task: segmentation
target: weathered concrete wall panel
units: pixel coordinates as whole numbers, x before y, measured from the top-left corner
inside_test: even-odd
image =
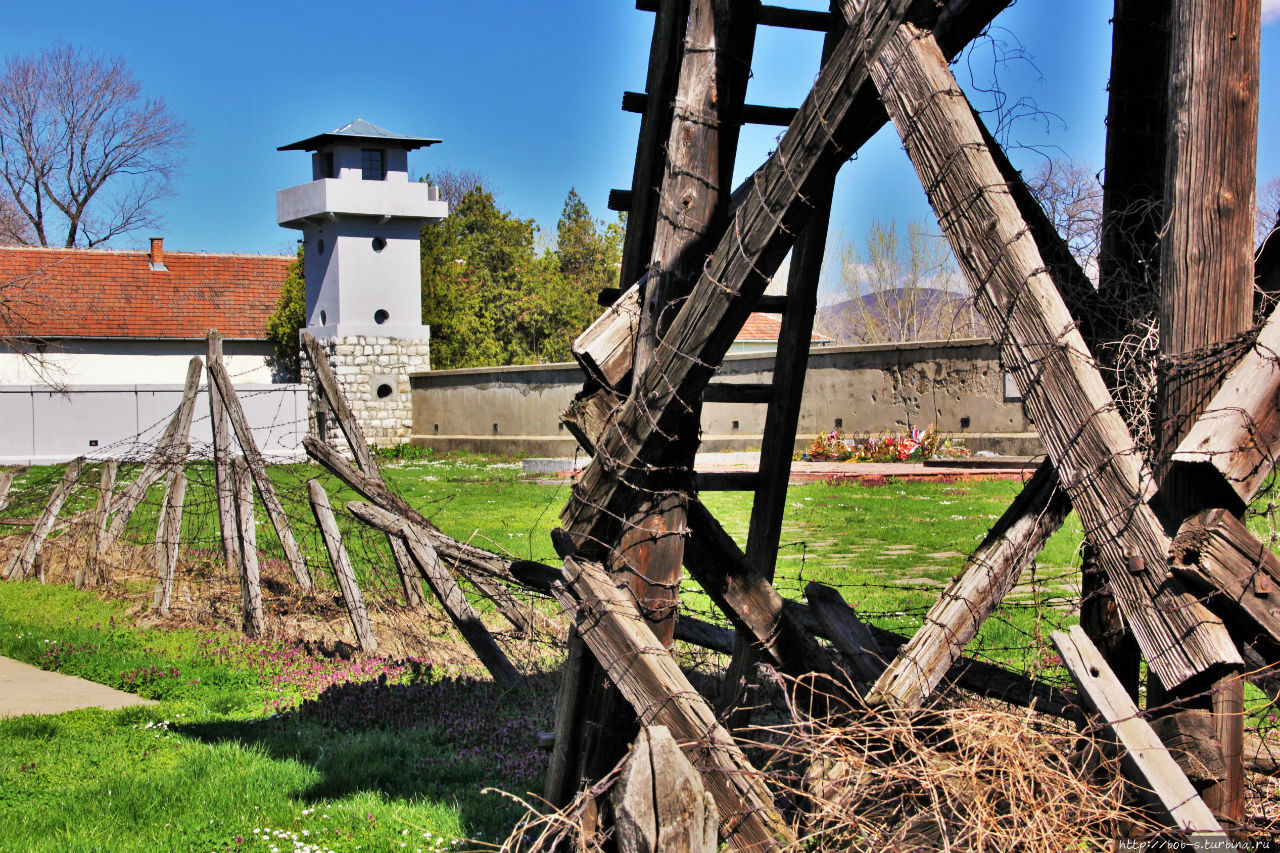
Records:
[[[1017,399],[1006,397],[1005,377],[993,343],[964,342],[824,348],[811,354],[796,447],[801,448],[816,434],[839,425],[843,434],[858,436],[906,431],[934,424],[945,434],[965,439],[970,447],[1020,455],[1040,453],[1040,444]],[[443,449],[464,449],[500,453],[571,456],[577,446],[558,418],[582,384],[582,374],[574,363],[418,373],[412,376],[413,443]],[[713,403],[704,405],[702,425],[704,450],[734,450],[759,448],[766,406]],[[769,382],[774,356],[755,353],[727,356],[716,382]]]

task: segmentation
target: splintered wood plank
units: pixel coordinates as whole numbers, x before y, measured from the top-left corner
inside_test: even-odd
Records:
[[[1280,342],[1280,308],[1271,314],[1253,346],[1229,372],[1219,389],[1171,457],[1175,463],[1211,466],[1233,491],[1243,506],[1248,504],[1265,483],[1275,464],[1280,448]]]
[[[877,679],[866,697],[869,703],[900,707],[916,707],[934,690],[991,613],[1013,587],[1021,573],[1065,519],[1071,507],[1052,467],[1042,466],[966,562],[964,566],[924,617],[922,626]]]
[[[639,328],[641,310],[640,293],[644,278],[627,288],[611,306],[574,340],[571,352],[586,374],[606,388],[620,390],[631,370],[635,336]]]
[[[1155,486],[1116,407],[985,145],[970,108],[931,35],[910,25],[900,26],[873,65],[873,77],[984,316],[1002,344],[1002,359],[1009,366],[1091,542],[1095,542],[1116,596],[1152,668],[1167,687],[1176,686],[1218,664],[1239,665],[1242,661],[1222,623],[1165,573],[1169,539],[1148,503]]]
[[[180,544],[181,525],[187,482],[184,470],[176,469],[169,475],[157,525],[154,551],[157,568],[157,584],[153,598],[153,605],[161,615],[169,615]]]
[[[251,427],[244,413],[222,359],[216,358],[209,363],[209,373],[225,408],[258,492],[266,509],[290,567],[301,589],[305,592],[311,592],[314,586],[302,552],[293,533],[286,514],[268,474],[265,462],[253,436]]]
[[[68,464],[59,483],[54,489],[44,509],[21,547],[13,552],[3,572],[3,578],[11,580],[21,580],[31,571],[42,545],[52,530],[59,511],[70,494],[84,468],[85,458],[79,457]]]
[[[1225,606],[1240,633],[1251,640],[1262,634],[1272,641],[1257,648],[1271,650],[1280,646],[1280,620],[1280,560],[1270,548],[1252,534],[1244,523],[1226,509],[1213,509],[1195,515],[1185,521],[1174,540],[1171,551],[1171,569],[1194,587],[1206,589],[1219,595],[1215,600]]]
[[[684,755],[668,729],[663,726],[648,726],[641,729],[622,768],[619,780],[611,796],[614,807],[618,853],[716,853],[718,813],[713,797],[704,789],[700,775]]]
[[[634,710],[642,726],[659,725],[667,727],[692,764],[702,773],[703,783],[713,797],[722,821],[721,836],[732,850],[774,851],[796,839],[778,810],[762,775],[752,766],[679,667],[674,658],[656,638],[637,609],[631,592],[616,586],[600,564],[569,557],[565,563],[563,584],[554,588],[555,597],[574,620],[578,630],[593,655]]]
[[[402,540],[415,561],[423,577],[460,633],[498,683],[511,688],[520,683],[520,675],[500,648],[445,566],[441,562],[425,531],[413,521],[369,504],[353,501],[348,503],[348,509],[364,522]]]
[[[1171,829],[1189,833],[1192,840],[1205,835],[1225,836],[1225,832],[1139,711],[1082,628],[1073,625],[1067,632],[1053,632],[1051,638],[1086,703],[1098,715],[1123,748],[1122,765],[1142,796],[1155,807],[1158,815]]]
[[[317,479],[310,479],[308,485],[309,500],[333,567],[335,576],[351,621],[353,631],[361,650],[367,653],[376,652],[377,644],[370,618],[351,563],[324,487]]]
[[[189,364],[182,400],[160,439],[155,450],[137,477],[113,502],[112,509],[114,516],[104,540],[104,548],[113,545],[119,538],[149,489],[167,471],[184,463],[188,452],[190,429],[193,417],[195,400],[203,367],[200,357],[193,357]]]
[[[242,631],[249,637],[261,637],[265,629],[261,591],[260,570],[257,547],[252,476],[243,457],[236,457],[232,463],[232,483],[234,487],[238,546],[240,561],[239,573],[242,597]]]

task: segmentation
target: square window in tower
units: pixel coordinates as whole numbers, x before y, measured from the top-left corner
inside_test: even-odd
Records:
[[[385,180],[386,174],[384,152],[379,149],[361,149],[362,180]]]

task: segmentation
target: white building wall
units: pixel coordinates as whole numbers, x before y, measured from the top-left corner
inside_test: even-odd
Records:
[[[82,385],[183,384],[191,356],[205,357],[205,341],[56,341],[49,344],[45,353],[29,358],[17,353],[0,351],[0,386],[21,385]],[[237,384],[268,384],[285,379],[274,365],[270,343],[226,341],[224,345],[224,358],[229,372]]]

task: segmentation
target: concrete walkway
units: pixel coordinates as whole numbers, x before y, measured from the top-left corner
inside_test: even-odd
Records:
[[[55,714],[87,707],[114,709],[135,705],[157,705],[154,700],[149,700],[83,679],[47,671],[6,657],[0,657],[0,718],[32,714]]]

